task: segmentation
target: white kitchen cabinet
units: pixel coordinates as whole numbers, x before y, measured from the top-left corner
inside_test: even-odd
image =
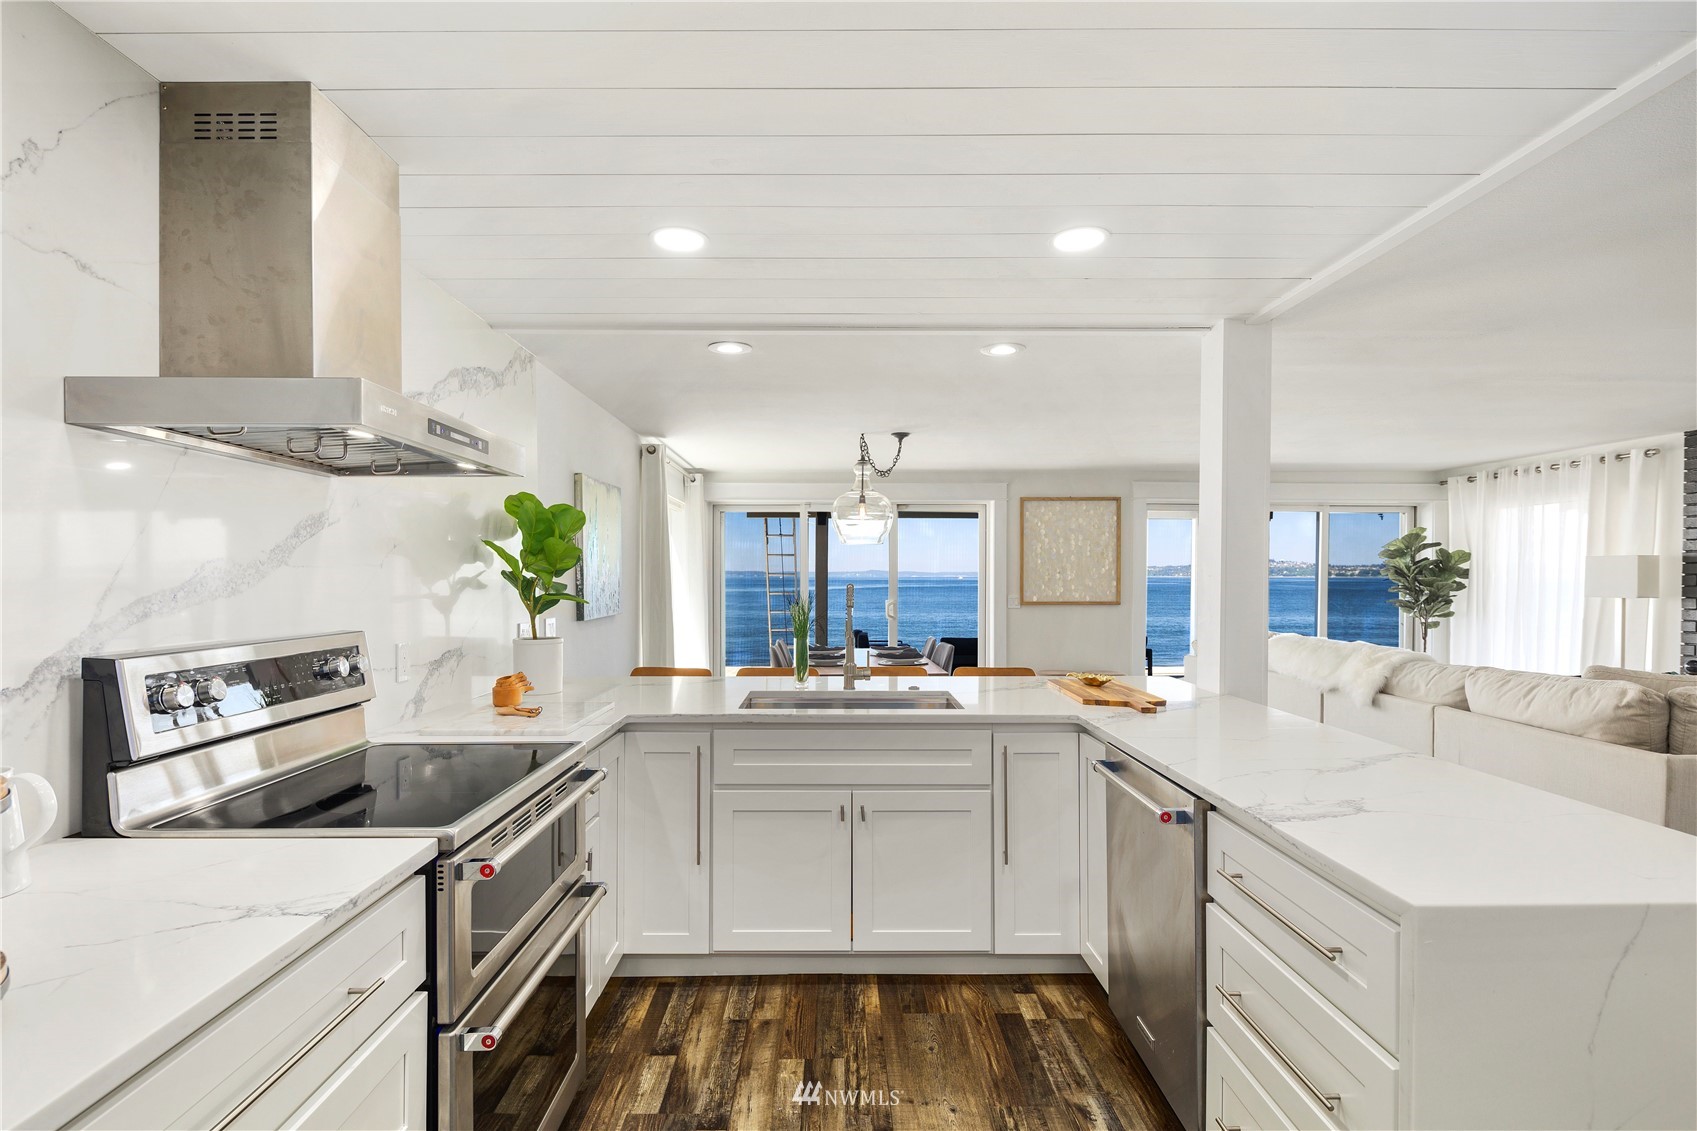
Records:
[[[623,946],[628,954],[700,954],[709,950],[709,772],[706,763],[711,739],[707,732],[636,732],[625,735],[626,748],[621,759],[620,868],[623,881]]]
[[[415,876],[184,1040],[68,1125],[72,1127],[114,1129],[212,1126],[227,1118],[235,1129],[297,1126],[289,1118],[322,1094],[326,1113],[339,1110],[328,1096],[351,1063],[370,1053],[372,1037],[383,1032],[391,1019],[414,1004],[427,975],[424,881]],[[397,1098],[391,1085],[382,1085],[392,1099],[404,1099],[403,1111],[420,1111],[428,1096],[422,1057],[411,1060],[416,1069],[397,1082],[410,1092]],[[377,1060],[392,1059],[393,1045]]]
[[[808,951],[849,949],[851,921],[851,827],[847,817],[853,796],[849,790],[779,790],[716,790],[713,797],[713,944],[715,951]]]
[[[992,737],[995,754],[995,948],[998,953],[1077,954],[1080,950],[1078,744],[1077,732],[999,732]]]
[[[372,1128],[412,1131],[427,1127],[429,1020],[428,995],[420,990],[387,1021],[350,1059],[282,1125],[290,1131],[365,1131]]]
[[[619,867],[622,772],[621,762],[613,751],[604,751],[600,764],[608,776],[595,795],[596,803],[588,822],[586,837],[586,880],[606,885],[607,893],[587,924],[585,934],[588,951],[586,990],[589,1007],[593,1007],[624,953],[622,904],[624,889]],[[611,741],[622,746],[623,738],[618,737]]]
[[[989,951],[993,942],[990,804],[987,790],[856,790],[853,794],[853,863],[854,949],[858,951]]]
[[[1079,739],[1078,786],[1080,813],[1079,849],[1080,853],[1080,953],[1104,989],[1108,989],[1108,900],[1106,811],[1107,807],[1107,781],[1091,769],[1092,762],[1107,758],[1106,746],[1097,739],[1081,735]]]

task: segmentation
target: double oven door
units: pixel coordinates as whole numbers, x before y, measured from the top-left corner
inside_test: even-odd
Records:
[[[565,773],[487,831],[436,865],[435,963],[438,1052],[436,1071],[437,1127],[473,1131],[498,1102],[506,1112],[516,1102],[527,1111],[525,1126],[545,1127],[562,1115],[583,1074],[586,953],[578,941],[605,888],[585,882],[586,800],[606,778],[606,771],[578,768]],[[529,1059],[526,1096],[508,1096],[518,1065]],[[535,1057],[551,1058],[550,1071],[536,1077]]]

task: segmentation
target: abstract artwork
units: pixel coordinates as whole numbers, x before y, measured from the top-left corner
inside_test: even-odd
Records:
[[[622,514],[620,488],[578,472],[575,477],[576,506],[586,513],[586,522],[580,537],[582,556],[576,575],[576,592],[587,601],[577,607],[579,621],[616,615],[621,609]]]
[[[1120,498],[1116,497],[1021,497],[1020,574],[1022,604],[1035,605],[1119,604],[1121,600],[1121,545]]]

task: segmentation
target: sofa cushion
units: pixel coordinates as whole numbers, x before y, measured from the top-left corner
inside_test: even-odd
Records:
[[[1465,684],[1469,711],[1542,729],[1657,752],[1667,751],[1669,710],[1666,696],[1633,683],[1511,671],[1478,667],[1467,675]]]
[[[1399,666],[1431,662],[1429,658],[1418,653],[1359,642],[1341,641],[1290,634],[1273,634],[1268,641],[1268,667],[1270,672],[1289,677],[1323,692],[1341,692],[1363,706],[1369,706],[1384,687],[1387,676]]]
[[[1584,668],[1583,679],[1610,680],[1631,682],[1665,694],[1679,688],[1697,688],[1697,675],[1668,675],[1610,666],[1594,665]]]
[[[1666,696],[1669,708],[1668,752],[1672,754],[1697,756],[1697,685],[1687,687],[1679,687],[1668,692]]]
[[[1467,710],[1466,678],[1472,667],[1434,662],[1404,664],[1391,671],[1382,689],[1385,694],[1463,710]]]

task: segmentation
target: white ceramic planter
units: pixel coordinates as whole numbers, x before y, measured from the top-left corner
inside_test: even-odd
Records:
[[[560,694],[563,687],[563,640],[557,636],[538,639],[521,638],[513,640],[513,654],[514,670],[524,672],[538,693]]]

